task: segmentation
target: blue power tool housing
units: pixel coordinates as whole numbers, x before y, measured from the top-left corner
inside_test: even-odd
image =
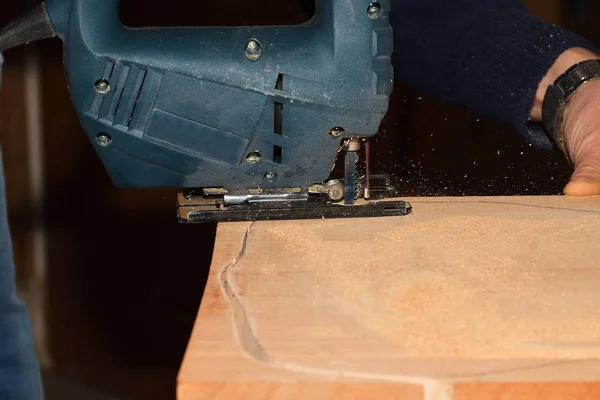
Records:
[[[202,189],[199,194],[279,195],[278,200],[305,200],[308,193],[327,193],[325,187],[337,158],[350,142],[376,135],[388,108],[393,85],[392,53],[393,37],[388,18],[390,7],[389,0],[374,3],[368,0],[317,0],[315,15],[308,23],[296,26],[161,28],[132,29],[123,26],[119,18],[119,0],[47,0],[27,16],[6,28],[0,35],[0,47],[6,48],[35,39],[57,36],[64,41],[64,61],[70,93],[82,125],[115,184],[123,188],[153,188],[172,187]],[[193,198],[191,193],[180,199],[180,204]],[[346,189],[346,204],[354,204],[357,198],[349,199]],[[346,178],[357,174],[347,168]],[[342,200],[335,195],[328,200]]]

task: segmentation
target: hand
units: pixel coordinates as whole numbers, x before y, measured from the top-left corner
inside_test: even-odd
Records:
[[[600,194],[600,80],[595,80],[587,83],[573,96],[564,111],[562,123],[560,127],[563,133],[566,154],[574,162],[575,170],[570,181],[564,189],[564,194],[572,196],[587,196]]]
[[[600,80],[593,80],[583,85],[573,96],[565,108],[561,125],[557,127],[563,135],[566,156],[573,162],[575,169],[569,182],[564,189],[564,193],[569,196],[585,196],[600,195]],[[540,84],[536,97],[536,102],[531,113],[531,120],[536,121],[541,121],[541,106],[547,87],[551,84],[563,73],[573,65],[586,60],[600,58],[595,54],[583,49],[571,49],[563,53],[548,72]]]

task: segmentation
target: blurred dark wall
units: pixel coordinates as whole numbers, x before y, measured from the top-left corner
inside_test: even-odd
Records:
[[[7,189],[7,199],[9,214],[13,227],[13,247],[15,254],[15,258],[19,260],[18,278],[20,282],[25,282],[30,272],[29,267],[30,263],[28,240],[28,229],[31,223],[31,219],[28,212],[29,193],[27,156],[27,143],[25,133],[26,117],[24,87],[25,76],[23,48],[13,50],[11,55],[5,58],[2,76],[2,90],[0,90],[0,143],[5,171],[5,178]],[[13,2],[0,6],[2,10],[2,24],[14,17],[19,15],[27,8],[19,2]]]
[[[210,26],[250,26],[273,25],[294,25],[301,24],[307,21],[315,14],[315,0],[269,0],[225,1],[178,0],[169,2],[162,0],[121,0],[120,5],[121,22],[126,26],[133,27]]]
[[[43,61],[42,71],[47,195],[46,214],[49,236],[48,311],[51,349],[56,365],[55,374],[88,383],[119,394],[128,399],[174,399],[176,374],[196,315],[210,261],[216,226],[180,226],[174,219],[174,190],[118,190],[113,187],[81,128],[71,105],[61,62],[61,43],[54,39],[37,44]],[[406,195],[451,195],[558,194],[570,172],[559,153],[534,151],[507,128],[408,90],[397,83],[390,111],[382,129],[383,135],[374,142],[374,154],[380,171],[392,174]],[[233,0],[221,2],[203,2],[195,0],[122,0],[122,18],[129,25],[206,25],[252,21],[268,24],[279,18],[283,6],[292,22],[300,22],[312,13],[305,3],[270,1]],[[28,231],[26,168],[23,159],[25,113],[18,100],[22,98],[22,49],[8,51],[0,110],[0,142],[5,153],[12,227],[16,235],[17,264],[26,275],[29,253],[24,239],[18,239]],[[562,9],[558,1],[530,0],[532,11],[560,24]],[[12,2],[2,6],[4,21],[19,14],[21,7]]]

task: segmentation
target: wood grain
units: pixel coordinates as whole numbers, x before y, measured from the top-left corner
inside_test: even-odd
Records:
[[[266,399],[285,398],[400,398],[432,400],[467,399],[596,398],[600,393],[600,295],[597,290],[600,274],[598,235],[600,231],[600,198],[576,199],[561,197],[519,197],[511,198],[410,199],[415,209],[413,216],[379,219],[240,223],[219,225],[211,275],[179,376],[178,395],[180,400],[246,398]]]

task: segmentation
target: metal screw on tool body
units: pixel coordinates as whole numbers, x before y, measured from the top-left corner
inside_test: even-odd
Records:
[[[262,156],[260,152],[258,151],[254,151],[250,153],[249,153],[246,158],[246,161],[251,164],[257,164],[261,162],[262,160]]]
[[[271,172],[267,172],[264,176],[265,179],[270,182],[274,182],[277,178],[277,174],[276,172],[270,171]]]
[[[344,196],[344,185],[340,180],[335,180],[329,182],[326,186],[326,194],[327,198],[331,201],[335,201],[335,202],[343,200]]]
[[[246,44],[245,51],[245,55],[247,59],[253,62],[257,62],[262,58],[263,54],[263,49],[261,44],[257,39],[252,39]]]
[[[105,147],[109,146],[112,142],[112,138],[110,134],[103,132],[98,134],[97,133],[96,139],[97,143],[101,146]]]
[[[329,135],[335,138],[336,138],[342,135],[345,131],[345,129],[341,127],[335,127],[330,130]]]
[[[105,79],[98,79],[94,84],[94,90],[99,94],[105,94],[109,93],[111,89],[109,81]]]
[[[381,16],[382,12],[382,7],[380,3],[371,3],[368,8],[367,13],[370,19],[377,19]]]

